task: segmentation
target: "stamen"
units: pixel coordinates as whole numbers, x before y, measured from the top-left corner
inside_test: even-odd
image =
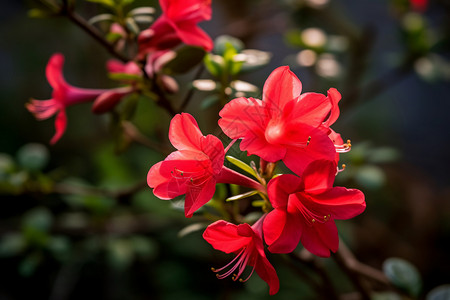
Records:
[[[302,214],[306,221],[309,226],[313,226],[314,224],[319,223],[323,224],[331,219],[331,215],[330,214],[326,215],[320,215],[310,210],[301,203],[297,203],[297,207],[301,214]]]
[[[243,282],[240,278],[246,267],[251,256],[252,251],[246,247],[244,247],[236,256],[233,260],[223,267],[219,269],[211,268],[212,271],[216,273],[226,269],[232,265],[234,262],[234,264],[229,270],[222,274],[216,274],[216,278],[222,279],[228,276],[232,275],[232,280],[236,282],[239,278],[239,281]],[[248,280],[248,278],[244,280],[244,281]],[[237,269],[237,273],[235,272]]]
[[[348,139],[347,142],[341,145],[336,145],[335,143],[336,151],[339,153],[345,153],[350,151],[352,146],[351,144],[351,140]]]
[[[346,166],[346,164],[342,164],[342,168],[340,170],[338,166],[337,170],[336,175],[341,172],[345,170]]]
[[[238,139],[233,139],[229,144],[224,150],[225,154],[227,153],[227,152],[237,140]]]

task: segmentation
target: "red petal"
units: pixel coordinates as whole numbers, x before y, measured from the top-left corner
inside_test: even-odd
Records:
[[[301,182],[300,178],[294,175],[289,174],[285,174],[274,178],[269,181],[267,191],[268,189],[268,193],[269,199],[271,203],[274,208],[280,208],[287,209],[289,195],[298,191],[301,187]]]
[[[258,99],[241,97],[234,99],[225,105],[219,114],[222,118],[218,122],[223,132],[232,139],[242,138],[252,133],[264,136],[265,129],[270,119],[270,116],[267,111],[263,102]]]
[[[213,48],[213,42],[207,33],[204,32],[195,22],[191,21],[185,21],[181,22],[177,22],[176,27],[174,28],[178,36],[185,44],[195,46],[202,47],[206,51],[211,51]]]
[[[216,185],[216,181],[212,177],[200,186],[189,186],[186,194],[185,203],[185,217],[190,218],[196,210],[197,210],[202,206],[211,200],[214,194]]]
[[[207,227],[203,234],[203,238],[212,245],[214,249],[228,253],[232,253],[237,251],[247,245],[251,242],[251,238],[246,237],[242,237],[237,234],[237,226],[231,223],[221,220],[220,220],[213,223]]]
[[[175,21],[180,21],[187,20],[192,21],[197,23],[201,21],[208,20],[211,18],[212,11],[211,8],[211,0],[193,0],[173,1],[164,1],[159,2],[164,2],[164,6],[162,6],[164,13],[171,19]]]
[[[309,193],[316,194],[320,193],[333,187],[334,179],[335,179],[336,167],[333,161],[323,160],[318,160],[309,164],[303,173],[304,191]]]
[[[313,199],[315,203],[324,207],[331,212],[334,219],[349,219],[354,217],[362,213],[366,206],[364,194],[360,190],[354,189],[347,189],[343,187],[335,187],[323,193],[318,195],[314,195],[314,199]]]
[[[312,127],[319,127],[325,119],[329,113],[331,108],[331,104],[323,94],[313,93],[306,93],[302,95],[301,94],[300,98],[288,103],[287,104],[284,111],[284,119],[289,120],[292,125],[298,123],[306,124]]]
[[[57,89],[64,88],[67,84],[63,76],[64,55],[58,53],[54,54],[53,54],[48,63],[46,67],[46,76],[49,83],[52,87],[53,89]]]
[[[260,255],[257,260],[255,264],[255,270],[256,272],[260,277],[262,279],[269,285],[269,294],[272,295],[276,294],[279,290],[279,280],[276,272],[274,268],[270,263],[266,257],[265,255]]]
[[[223,145],[221,141],[215,136],[211,135],[207,135],[207,136],[201,139],[201,148],[204,153],[208,156],[211,161],[211,164],[215,175],[220,173],[222,169],[224,162],[224,158],[225,154]]]
[[[50,144],[54,144],[61,138],[64,133],[66,129],[67,123],[67,119],[66,114],[64,109],[61,109],[57,115],[55,121],[55,127],[56,131],[50,142]]]
[[[331,104],[331,112],[329,118],[325,121],[324,126],[331,126],[338,118],[340,113],[338,105],[338,103],[341,99],[341,94],[334,88],[332,88],[328,90],[328,96],[327,98]]]
[[[201,132],[195,119],[189,114],[185,113],[181,113],[174,116],[170,123],[169,134],[169,138],[173,146],[179,150],[194,150],[201,151],[201,139],[203,136]]]
[[[300,81],[295,74],[290,71],[289,67],[285,66],[276,69],[270,74],[265,83],[263,89],[263,100],[266,104],[270,112],[273,117],[280,116],[287,102],[296,98],[300,95],[302,89],[302,85]]]
[[[311,136],[310,142],[306,147],[288,148],[285,156],[283,160],[287,167],[297,174],[302,174],[306,167],[313,161],[322,159],[327,160],[334,161],[336,156],[336,151],[334,145],[329,138],[327,134],[318,129],[314,129],[309,132],[309,136]]]
[[[300,240],[302,233],[302,226],[303,224],[299,218],[295,215],[282,210],[283,209],[275,209],[268,214],[264,222],[264,237],[266,242],[269,246],[268,248],[271,253],[290,253],[296,248]]]
[[[328,221],[322,224],[315,224],[311,227],[306,227],[301,237],[301,242],[306,249],[312,253],[318,256],[323,257],[330,257],[330,251],[335,252],[338,250],[339,242],[337,227],[333,221]]]

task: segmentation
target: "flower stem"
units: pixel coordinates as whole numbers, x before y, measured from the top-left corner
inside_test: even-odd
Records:
[[[265,187],[256,181],[250,178],[235,171],[224,166],[223,166],[221,171],[217,178],[216,179],[218,183],[225,183],[234,184],[251,188],[255,189],[263,193],[267,193]]]

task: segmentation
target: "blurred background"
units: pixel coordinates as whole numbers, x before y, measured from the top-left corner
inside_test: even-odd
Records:
[[[116,134],[109,115],[93,115],[89,103],[68,108],[68,128],[62,139],[54,146],[48,145],[54,131],[54,119],[38,122],[24,107],[29,98],[50,99],[51,91],[45,76],[45,65],[54,52],[65,54],[64,74],[68,82],[76,86],[91,88],[111,88],[118,84],[107,77],[105,65],[110,56],[97,42],[64,17],[29,18],[29,10],[38,7],[35,1],[3,1],[0,13],[0,190],[0,299],[24,299],[30,296],[40,299],[268,299],[268,286],[255,275],[245,284],[216,278],[210,268],[223,266],[232,258],[215,250],[201,238],[204,221],[199,215],[186,220],[178,203],[158,200],[144,182],[149,168],[166,156],[138,143],[130,143],[125,151],[117,151]],[[361,262],[377,269],[387,268],[385,261],[393,257],[405,259],[415,266],[421,278],[420,288],[410,297],[424,300],[433,288],[450,283],[450,183],[448,155],[450,151],[450,84],[450,1],[444,0],[426,2],[401,0],[213,0],[213,19],[199,25],[214,39],[224,34],[241,40],[235,42],[236,48],[256,49],[270,55],[270,61],[258,70],[239,74],[238,79],[251,84],[250,91],[260,95],[265,80],[272,70],[281,65],[288,65],[303,83],[303,90],[324,93],[331,87],[337,88],[343,97],[340,103],[341,115],[333,129],[352,141],[352,151],[340,157],[347,167],[336,179],[336,185],[357,188],[366,194],[367,207],[365,213],[350,221],[337,223],[343,240]],[[172,148],[167,138],[170,115],[149,99],[140,99],[132,122],[146,137],[170,152]],[[277,270],[281,284],[280,292],[269,299],[321,299],[319,294],[290,268],[282,256],[270,255],[269,259]],[[200,89],[195,91],[186,111],[194,115],[204,133],[220,133],[217,123],[219,107],[213,92]],[[333,280],[334,289],[341,295],[350,295],[355,288],[332,259],[320,260]],[[193,70],[176,78],[181,92],[171,97],[175,106],[179,105],[197,72]],[[77,1],[76,10],[87,19],[106,11],[101,5]],[[379,289],[375,289],[374,299],[402,299]],[[158,2],[137,0],[129,7],[152,6],[159,12]],[[200,75],[200,79],[215,79],[206,68]],[[317,280],[308,268],[300,265],[308,275]],[[238,158],[248,161],[252,160],[243,153]]]

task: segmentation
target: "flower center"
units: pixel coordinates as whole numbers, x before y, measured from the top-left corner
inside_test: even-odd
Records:
[[[318,223],[323,224],[331,220],[331,214],[322,213],[322,214],[309,209],[302,203],[298,200],[296,202],[295,200],[296,206],[297,208],[304,218],[305,219],[308,226],[312,227],[313,225]]]
[[[175,167],[173,171],[171,171],[171,173],[172,177],[178,180],[181,184],[185,184],[192,187],[197,187],[203,185],[212,175],[212,173],[207,171],[209,170],[207,168],[195,171],[185,171],[178,169]]]

